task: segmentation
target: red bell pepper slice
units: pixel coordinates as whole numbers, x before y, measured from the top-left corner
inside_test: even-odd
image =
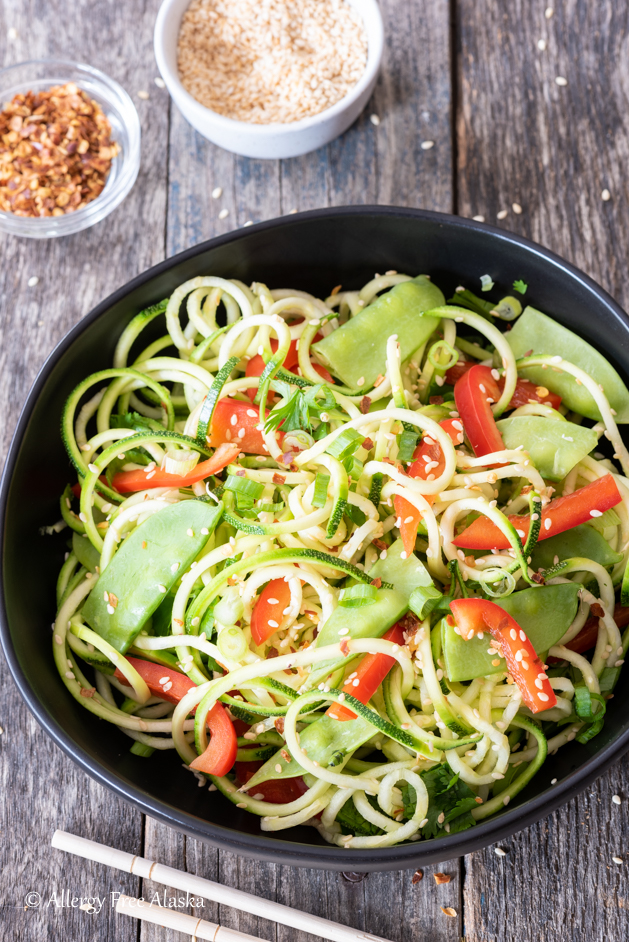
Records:
[[[436,477],[443,472],[445,465],[442,449],[439,444],[428,436],[428,442],[425,437],[415,451],[413,456],[414,460],[407,472],[410,477],[426,480],[431,473]],[[394,507],[397,517],[400,521],[399,529],[407,557],[410,557],[414,550],[418,525],[422,518],[422,514],[410,502],[397,494],[394,498]],[[464,442],[461,419],[445,419],[438,424],[447,432],[455,446]],[[436,499],[436,495],[424,495],[427,502],[432,505]]]
[[[608,474],[575,491],[571,494],[557,498],[551,501],[542,512],[542,521],[539,540],[545,539],[587,522],[597,515],[596,511],[603,512],[620,503],[622,499],[612,474]],[[504,549],[510,546],[509,541],[499,528],[485,516],[480,516],[452,542],[459,547],[473,549],[488,550],[493,548]],[[528,516],[510,515],[509,519],[514,526],[528,535],[530,521]]]
[[[481,598],[467,598],[451,601],[450,607],[461,636],[467,640],[488,630],[492,638],[492,645],[505,660],[509,671],[520,689],[523,703],[534,713],[546,710],[556,705],[557,700],[541,661],[528,638],[517,622],[503,609],[495,603]]]
[[[112,483],[114,488],[120,493],[127,493],[160,487],[170,487],[177,488],[188,487],[220,471],[235,460],[242,449],[240,443],[227,443],[219,444],[213,457],[199,463],[189,472],[183,475],[173,474],[160,469],[155,469],[148,473],[144,470],[121,471],[114,475]]]
[[[504,449],[504,444],[493,415],[488,398],[497,403],[500,396],[500,390],[497,382],[492,375],[492,371],[489,367],[476,364],[459,379],[454,388],[455,403],[474,453],[478,457]]]
[[[580,654],[584,653],[594,648],[598,640],[599,622],[599,617],[595,615],[591,615],[584,624],[580,632],[569,642],[564,646],[570,650]],[[613,615],[615,622],[619,628],[625,628],[629,623],[629,607],[616,604]],[[560,658],[548,657],[549,662],[557,662]]]
[[[514,409],[532,402],[544,403],[557,410],[561,402],[561,396],[548,390],[544,387],[538,386],[526,379],[518,378],[515,389],[508,407]],[[455,387],[457,381],[475,365],[473,361],[459,361],[445,373],[446,382]],[[504,388],[504,375],[498,381],[498,387],[501,394]]]
[[[260,800],[280,804],[288,803],[297,799],[307,791],[308,787],[301,776],[271,780],[265,782],[256,787],[252,797],[262,796]],[[239,786],[245,784],[264,763],[257,760],[252,762],[236,762],[234,768],[236,781]]]
[[[215,447],[225,442],[238,444],[240,451],[250,454],[269,455],[261,431],[256,427],[260,424],[259,407],[255,404],[226,397],[217,402],[211,425],[211,432],[208,438],[209,445]]]
[[[253,608],[251,619],[251,634],[256,645],[260,646],[278,629],[284,618],[284,610],[289,606],[291,599],[290,587],[284,578],[271,580],[264,588]]]
[[[355,670],[355,676],[344,685],[343,692],[351,695],[366,705],[396,662],[396,658],[383,654],[366,654]],[[348,708],[339,703],[335,703],[328,709],[327,714],[338,720],[345,721],[355,719],[357,715]],[[404,645],[404,628],[402,622],[397,622],[382,636],[384,640],[392,641],[400,645]]]
[[[205,752],[191,763],[190,768],[212,775],[223,776],[230,771],[235,762],[237,750],[237,737],[232,721],[221,703],[217,702],[208,714],[207,723],[210,733],[210,741]],[[132,657],[126,658],[143,678],[153,695],[176,705],[196,684],[185,674],[156,663]],[[117,668],[114,676],[124,684],[129,683]]]
[[[258,353],[248,361],[245,372],[246,377],[256,377],[261,376],[265,366],[266,365],[262,356]],[[295,368],[298,367],[298,357],[297,340],[292,340],[286,358],[283,365],[283,369],[290,372],[295,372]],[[333,378],[325,368],[319,364],[313,363],[314,368],[324,381],[333,384]],[[246,390],[247,396],[253,401],[257,392],[255,388]],[[273,338],[270,342],[272,352],[276,352],[278,345],[278,341]],[[313,342],[322,339],[322,334],[317,334]]]

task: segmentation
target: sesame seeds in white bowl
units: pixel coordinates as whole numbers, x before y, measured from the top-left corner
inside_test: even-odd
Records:
[[[172,97],[188,122],[207,139],[230,151],[249,157],[275,159],[302,155],[326,144],[344,132],[363,110],[373,90],[382,59],[384,31],[377,0],[164,0],[157,19],[154,40],[157,65]]]

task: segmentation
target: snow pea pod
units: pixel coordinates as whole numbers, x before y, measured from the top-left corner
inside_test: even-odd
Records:
[[[573,582],[555,585],[526,589],[496,601],[517,622],[527,635],[537,653],[545,652],[563,636],[576,615],[580,585]],[[476,637],[465,641],[444,618],[442,622],[442,644],[448,678],[452,681],[463,681],[506,671],[506,662],[496,654],[489,654],[487,649],[492,647],[489,632],[484,638]]]
[[[394,585],[395,589],[379,589],[374,603],[356,609],[339,605],[323,626],[316,639],[316,645],[320,647],[336,643],[344,638],[355,639],[380,637],[408,611],[408,601],[413,590],[418,586],[433,586],[432,579],[421,561],[416,557],[402,558],[403,542],[398,540],[388,549],[386,558],[377,560],[368,575],[373,579],[379,579]],[[309,687],[315,686],[333,671],[344,666],[351,658],[325,662],[312,671],[309,678]]]
[[[100,563],[100,554],[93,546],[87,537],[79,533],[75,532],[72,538],[72,549],[77,558],[82,566],[92,573],[96,572],[96,568]]]
[[[518,416],[500,420],[497,424],[506,449],[514,449],[521,445],[529,455],[533,463],[544,478],[556,481],[562,480],[576,464],[586,456],[597,446],[598,439],[594,430],[568,422],[563,422],[550,418],[534,416]]]
[[[563,358],[584,370],[596,383],[601,385],[612,407],[616,412],[616,423],[629,423],[629,391],[620,376],[607,359],[586,341],[541,312],[528,306],[512,328],[505,336],[517,359],[529,354],[538,355],[560,353]],[[571,376],[566,373],[536,366],[520,370],[525,377],[561,395],[565,404],[571,409],[593,420],[601,420],[601,415],[590,393]]]
[[[531,565],[534,570],[547,569],[553,566],[557,556],[559,562],[574,557],[581,557],[593,560],[606,568],[617,564],[622,559],[622,555],[613,551],[607,541],[599,531],[589,524],[582,524],[548,539],[537,543],[532,554]]]
[[[185,572],[206,543],[222,515],[222,503],[217,506],[196,500],[186,500],[171,505],[152,515],[132,532],[123,542],[93,588],[82,610],[84,620],[120,653],[125,653],[146,622],[155,611],[178,578]]]
[[[438,326],[439,318],[423,317],[424,312],[445,304],[443,293],[426,277],[421,275],[414,279],[398,284],[380,296],[349,321],[313,346],[314,350],[325,366],[351,389],[369,389],[380,375],[384,375],[386,371],[386,342],[391,333],[396,333],[399,341],[402,361],[406,359],[425,342]]]

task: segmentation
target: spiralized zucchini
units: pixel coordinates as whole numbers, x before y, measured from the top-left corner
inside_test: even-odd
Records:
[[[267,764],[248,783],[241,772],[208,778],[233,803],[260,817],[263,831],[309,824],[340,847],[380,847],[460,829],[503,809],[558,747],[598,733],[629,642],[614,620],[615,591],[628,570],[629,542],[629,457],[605,393],[586,372],[557,355],[515,359],[503,332],[504,305],[486,317],[450,303],[426,312],[437,326],[404,362],[394,323],[383,339],[383,371],[370,388],[350,389],[327,374],[313,346],[390,289],[408,288],[409,276],[388,273],[357,291],[339,291],[324,301],[306,293],[213,277],[196,277],[132,320],[117,342],[113,367],[87,377],[70,396],[63,417],[63,438],[78,477],[78,494],[68,486],[61,497],[62,520],[50,529],[71,534],[69,553],[59,575],[52,650],[61,678],[76,702],[133,739],[138,762],[154,750],[175,750],[188,766],[209,747],[206,721],[218,701],[239,721],[238,769],[262,759]],[[590,392],[604,420],[594,428],[609,439],[622,470],[597,453],[578,461],[563,481],[545,479],[522,447],[475,457],[460,420],[456,445],[441,422],[460,419],[447,373],[473,358],[487,359],[502,387],[492,412],[552,420],[567,428],[566,409],[531,400],[515,409],[511,403],[520,370],[533,366],[563,370]],[[579,611],[550,651],[556,706],[532,716],[506,666],[462,683],[448,677],[441,624],[450,599],[470,595],[498,601],[544,583],[581,583]],[[222,507],[219,522],[190,566],[179,573],[122,654],[86,622],[86,599],[131,535],[166,508],[196,498]],[[544,574],[531,568],[537,541],[544,538],[540,515],[553,496],[568,495],[614,470],[623,501],[600,528],[614,562],[557,557]],[[407,610],[411,587],[374,575],[396,556],[401,569],[412,562],[398,540],[411,519],[420,525],[411,557],[423,566],[422,623],[408,615],[400,641],[381,638],[393,621],[369,615],[397,605],[395,621]],[[494,552],[462,551],[453,541],[468,522],[485,516],[510,544]],[[438,450],[432,474],[407,473],[418,440]],[[388,667],[364,704],[359,693],[366,659]],[[570,648],[593,612],[599,618],[591,656]],[[160,665],[165,675],[158,690],[142,676],[142,660]],[[178,704],[165,696],[173,670],[187,677]],[[521,512],[530,515],[528,539],[507,517]],[[341,612],[346,626],[329,638],[325,630]],[[222,466],[201,473],[223,449],[231,453]],[[112,612],[125,601],[104,593]],[[121,486],[140,475],[141,486]]]

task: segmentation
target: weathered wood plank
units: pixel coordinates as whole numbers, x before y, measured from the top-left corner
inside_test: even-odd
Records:
[[[508,5],[492,0],[479,6],[471,0],[459,0],[457,7],[457,43],[459,86],[457,126],[459,214],[484,216],[486,220],[534,238],[576,263],[627,306],[629,295],[625,272],[629,241],[624,224],[629,196],[622,180],[629,150],[629,119],[626,109],[629,67],[626,51],[629,17],[626,5],[608,1],[590,5],[571,0],[558,6],[550,19],[543,14],[546,5],[517,0]],[[464,887],[465,933],[470,942],[510,939],[608,940],[627,937],[627,871],[610,860],[615,853],[623,857],[629,837],[626,811],[611,802],[611,795],[623,792],[628,766],[626,758],[583,794],[553,815],[502,844],[508,856],[498,858],[491,849],[466,857]],[[513,213],[513,202],[522,205],[522,214]],[[601,200],[602,190],[609,189],[611,200]],[[567,79],[567,85],[555,83],[558,76]],[[538,41],[544,40],[547,48],[539,50]],[[496,216],[507,209],[503,222]]]
[[[44,358],[72,325],[108,293],[163,257],[166,165],[164,143],[167,139],[168,112],[166,94],[153,85],[152,31],[159,0],[127,2],[123,18],[118,4],[112,1],[78,0],[61,10],[57,5],[21,0],[2,0],[0,7],[1,58],[4,65],[39,56],[62,56],[92,63],[120,81],[136,101],[143,126],[142,169],[132,194],[112,215],[93,229],[66,239],[43,242],[0,236],[0,401],[3,418],[0,443],[2,461],[23,400]],[[141,851],[142,815],[91,780],[55,747],[25,709],[3,663],[0,673],[0,722],[5,730],[0,740],[2,750],[0,823],[3,884],[0,917],[3,938],[24,940],[114,939],[121,941],[137,939],[136,925],[115,915],[111,903],[111,892],[139,893],[139,880],[49,849],[49,841],[57,826],[137,853]],[[91,915],[77,908],[80,897],[101,897],[102,912]],[[41,906],[28,908],[24,898],[29,891],[41,894]],[[14,43],[6,40],[9,27],[19,31]],[[149,101],[137,99],[138,90],[150,90]],[[31,289],[26,281],[35,275],[41,280]]]

